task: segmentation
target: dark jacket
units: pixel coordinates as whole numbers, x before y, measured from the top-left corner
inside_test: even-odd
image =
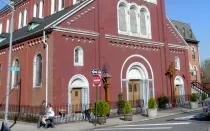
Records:
[[[40,115],[45,115],[46,114],[45,110],[46,111],[45,105],[43,103],[40,107]]]

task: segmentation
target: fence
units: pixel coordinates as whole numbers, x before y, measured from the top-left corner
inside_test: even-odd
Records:
[[[73,122],[80,121],[84,121],[88,120],[87,117],[87,111],[94,105],[92,104],[80,104],[76,105],[72,105],[68,106],[69,105],[63,105],[53,106],[53,111],[54,109],[55,115],[54,120],[55,124],[59,124]],[[16,120],[35,123],[39,120],[39,115],[40,107],[38,106],[26,106],[20,105],[22,106],[16,105],[9,105],[9,111],[8,118],[11,120]],[[190,101],[190,95],[182,95],[184,96],[169,97],[169,103],[172,103],[175,99],[176,101],[176,107],[190,108],[190,104],[189,99]],[[143,106],[145,105],[143,100],[136,100],[134,101],[129,101],[132,107],[133,114],[145,114],[146,108]],[[117,102],[111,102],[109,103],[111,111],[110,112],[109,117],[114,117],[119,116],[117,104]],[[1,105],[3,106],[0,106],[0,118],[4,118],[5,105]],[[167,104],[165,109],[164,110],[173,108],[171,104]],[[202,102],[200,98],[201,98],[201,95],[198,95],[198,103]],[[93,118],[95,116],[91,115],[92,119]],[[157,103],[158,105],[158,99],[156,99]],[[68,113],[69,110],[72,113]]]

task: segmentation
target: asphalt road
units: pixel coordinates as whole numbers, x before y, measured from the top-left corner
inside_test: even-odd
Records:
[[[203,116],[202,111],[194,111],[196,112],[187,113],[173,116],[157,119],[142,122],[127,124],[129,125],[121,125],[113,127],[101,128],[95,129],[91,131],[110,131],[108,130],[117,131],[132,131],[136,130],[145,131],[163,131],[161,130],[168,131],[207,131],[208,128],[210,128],[210,120],[206,119],[204,115]]]

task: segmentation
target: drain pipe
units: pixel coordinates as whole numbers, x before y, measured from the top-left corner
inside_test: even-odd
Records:
[[[46,47],[46,81],[45,79],[46,85],[46,105],[47,107],[48,99],[48,51],[49,53],[48,45],[46,41],[46,33],[44,29],[43,34],[43,40],[44,44]]]

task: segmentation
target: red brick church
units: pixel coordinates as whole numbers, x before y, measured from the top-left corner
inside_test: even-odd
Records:
[[[188,45],[172,23],[166,15],[165,5],[164,0],[88,0],[81,1],[77,0],[14,0],[15,4],[15,10],[12,55],[12,66],[20,67],[20,72],[11,71],[11,81],[10,104],[17,104],[20,100],[22,105],[39,105],[43,99],[50,102],[54,105],[65,104],[69,105],[82,103],[83,104],[94,103],[96,95],[92,81],[91,69],[99,69],[111,75],[112,79],[110,87],[110,98],[112,102],[117,101],[117,97],[120,91],[125,94],[125,99],[129,101],[143,99],[146,105],[150,96],[157,98],[163,93],[171,97],[173,93],[172,87],[176,88],[175,94],[180,95],[191,93],[190,82],[188,52]],[[9,38],[9,31],[11,27],[11,9],[7,6],[0,11],[0,96],[0,100],[5,101],[7,70]],[[174,83],[171,83],[171,78],[166,74],[172,62],[175,64],[175,70]],[[99,89],[99,99],[105,99],[105,91],[102,85]]]

